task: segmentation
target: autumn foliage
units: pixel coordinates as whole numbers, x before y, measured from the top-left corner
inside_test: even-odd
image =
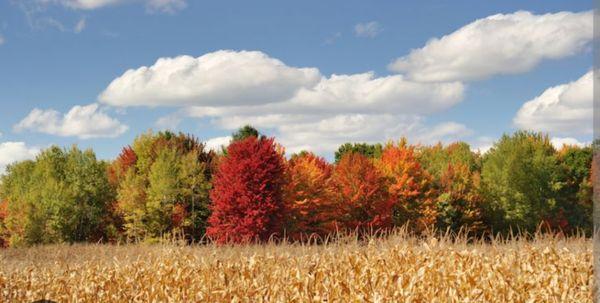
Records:
[[[311,153],[301,153],[303,154],[293,156],[287,164],[287,175],[288,181],[284,188],[284,200],[286,209],[285,216],[285,228],[286,234],[290,239],[297,240],[306,239],[312,236],[318,236],[322,237],[328,234],[332,229],[332,214],[334,205],[332,204],[333,192],[331,185],[332,165],[328,163],[321,157],[316,156]]]
[[[542,226],[547,230],[573,234],[581,231],[588,235],[592,233],[593,183],[598,177],[592,171],[593,150],[591,146],[566,146],[556,149],[545,134],[520,131],[502,137],[484,155],[474,150],[465,142],[432,145],[409,145],[406,139],[386,144],[348,143],[339,146],[333,163],[305,150],[286,159],[284,147],[248,125],[233,134],[228,147],[212,151],[192,135],[167,131],[142,133],[112,161],[98,160],[92,150],[64,149],[54,146],[44,150],[36,159],[10,164],[0,179],[0,247],[53,243],[91,241],[97,242],[158,241],[175,236],[188,242],[246,243],[284,237],[290,241],[322,240],[339,232],[374,233],[405,225],[410,233],[421,234],[431,231],[460,233],[466,231],[472,236],[496,233],[508,234],[512,229],[532,233]]]
[[[108,172],[107,173],[109,182],[113,185],[117,186],[123,178],[125,174],[130,167],[134,166],[137,160],[137,156],[134,151],[130,146],[128,146],[123,148],[121,152],[115,160],[108,168]]]
[[[476,234],[480,234],[486,230],[484,221],[482,208],[483,198],[479,193],[480,181],[480,177],[479,173],[471,171],[467,165],[459,163],[457,164],[449,164],[442,174],[439,183],[438,210],[437,227],[441,230],[449,229],[457,233],[461,228]]]
[[[435,192],[432,186],[432,181],[430,175],[421,166],[417,159],[414,146],[409,146],[404,139],[395,145],[391,143],[384,148],[381,158],[377,162],[378,168],[385,177],[385,183],[392,201],[393,207],[393,217],[395,225],[402,225],[410,222],[412,228],[417,231],[422,231],[431,226],[435,223],[437,213],[434,201],[434,196]]]
[[[192,136],[181,133],[161,132],[155,134],[150,132],[138,136],[131,146],[126,147],[108,169],[109,182],[115,186],[117,193],[117,200],[113,205],[115,216],[110,220],[117,230],[124,234],[126,238],[157,238],[173,232],[183,232],[188,240],[199,240],[204,234],[208,212],[208,194],[212,169],[213,153],[205,150],[204,145]]]
[[[332,178],[332,184],[335,195],[334,196],[335,209],[334,214],[336,226],[340,229],[347,230],[357,230],[361,232],[366,232],[382,230],[392,227],[392,210],[393,202],[387,192],[385,178],[377,169],[371,160],[362,154],[352,152],[344,155],[334,170]]]
[[[9,236],[5,231],[4,225],[4,221],[8,215],[8,201],[6,200],[4,201],[0,201],[0,248],[8,247],[9,241]]]
[[[242,140],[232,142],[227,149],[227,156],[220,160],[218,170],[213,180],[213,188],[210,194],[212,201],[211,214],[208,220],[207,236],[219,243],[246,243],[254,241],[264,241],[281,232],[282,224],[282,215],[284,207],[282,199],[285,169],[283,156],[277,149],[273,139],[250,136]]]

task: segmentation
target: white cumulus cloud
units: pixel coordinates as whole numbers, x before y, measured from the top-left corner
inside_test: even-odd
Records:
[[[196,58],[185,56],[173,58],[161,58],[152,66],[129,70],[112,82],[99,97],[101,102],[115,106],[201,106],[202,110],[214,114],[220,112],[234,113],[238,112],[301,113],[314,112],[318,113],[329,112],[336,113],[352,111],[362,113],[400,111],[407,113],[430,113],[446,109],[462,101],[465,88],[461,82],[435,83],[424,83],[411,81],[400,75],[378,77],[372,72],[358,74],[322,76],[317,68],[293,68],[260,52],[249,52],[219,51]]]
[[[589,71],[579,79],[573,82],[548,88],[542,94],[531,100],[523,104],[513,120],[514,124],[518,127],[524,129],[547,132],[554,134],[586,135],[592,133],[593,123],[593,72]]]
[[[412,50],[407,56],[399,58],[390,64],[389,68],[393,71],[405,73],[413,79],[420,81],[458,81],[477,80],[500,74],[514,74],[529,71],[544,59],[556,59],[572,55],[583,50],[593,39],[593,12],[589,11],[576,13],[564,12],[536,15],[526,11],[519,11],[511,14],[496,14],[473,22],[448,35],[428,41],[423,48]]]
[[[310,109],[314,109],[320,112],[324,111],[337,112],[343,111],[362,112],[382,112],[427,113],[436,112],[448,108],[463,100],[464,87],[460,82],[442,83],[421,83],[408,80],[400,75],[381,77],[376,77],[373,72],[359,74],[345,75],[333,75],[328,78],[324,78],[314,87],[301,89],[285,106],[295,107],[297,112]]]
[[[4,174],[7,166],[16,162],[32,159],[41,151],[37,148],[33,147],[29,147],[23,142],[12,142],[0,142],[0,175]]]
[[[89,105],[81,106],[77,105],[70,109],[65,115],[55,110],[51,109],[46,110],[35,108],[22,120],[13,127],[17,131],[29,130],[53,135],[64,136],[75,136],[81,139],[87,139],[101,137],[115,137],[124,133],[129,128],[116,119],[109,116],[100,108],[98,104],[94,103]]]
[[[100,102],[115,106],[171,106],[180,108],[176,113],[162,117],[156,123],[162,128],[178,124],[182,117],[202,118],[218,128],[232,131],[246,124],[251,124],[268,134],[273,135],[291,152],[309,149],[327,156],[344,142],[380,142],[405,136],[417,142],[430,143],[469,137],[473,132],[464,125],[453,122],[446,122],[431,126],[426,123],[424,116],[448,109],[463,100],[465,88],[461,82],[415,82],[402,75],[378,76],[372,72],[323,76],[317,68],[301,68],[291,67],[260,52],[217,51],[197,58],[186,56],[159,59],[153,66],[129,70],[111,83],[99,97]],[[226,136],[211,140],[210,145],[218,146],[229,141]]]
[[[129,70],[112,82],[99,97],[100,102],[116,106],[171,106],[194,105],[239,105],[262,104],[281,101],[290,98],[300,88],[316,84],[321,77],[317,69],[289,67],[278,60],[256,51],[218,51],[195,58],[190,56],[181,56],[173,58],[161,58],[152,66]]]

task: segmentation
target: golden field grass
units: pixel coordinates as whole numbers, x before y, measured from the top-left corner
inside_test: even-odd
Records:
[[[552,236],[539,236],[532,240],[479,241],[467,244],[465,240],[451,241],[448,237],[419,239],[398,235],[364,242],[349,240],[323,245],[272,244],[239,246],[183,246],[171,244],[103,245],[62,245],[0,250],[0,302],[30,302],[44,298],[60,302],[592,302],[592,240],[579,237],[567,238]]]

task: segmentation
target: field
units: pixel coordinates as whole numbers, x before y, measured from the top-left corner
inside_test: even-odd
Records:
[[[467,244],[465,240],[451,241],[447,238],[429,238],[419,239],[397,235],[386,238],[360,242],[352,239],[324,245],[271,244],[242,246],[184,246],[173,244],[101,245],[62,245],[0,250],[0,302],[29,302],[43,298],[61,302],[360,302],[592,302],[592,242],[584,237],[564,238],[553,236],[539,236],[532,240],[479,241]]]

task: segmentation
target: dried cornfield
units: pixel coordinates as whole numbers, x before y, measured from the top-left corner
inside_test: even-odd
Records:
[[[0,250],[0,298],[2,302],[29,302],[43,298],[61,302],[358,302],[592,302],[592,244],[589,239],[541,236],[531,240],[514,240],[468,243],[463,240],[451,241],[447,238],[435,238],[419,239],[401,236],[392,236],[385,239],[375,239],[364,242],[349,240],[323,245],[306,245],[276,244],[219,247],[213,246],[143,245],[64,245]]]

